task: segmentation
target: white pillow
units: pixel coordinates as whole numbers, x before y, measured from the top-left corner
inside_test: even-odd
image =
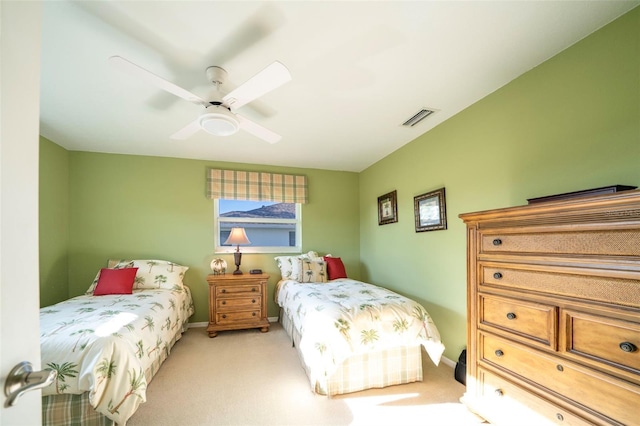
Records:
[[[138,269],[135,279],[133,289],[156,289],[160,288],[167,289],[172,289],[177,286],[182,288],[184,275],[189,268],[169,261],[145,259],[141,260],[124,261],[117,264],[115,268],[130,267],[137,267]]]
[[[293,274],[294,266],[299,269],[299,266],[297,265],[299,258],[298,256],[279,256],[274,258],[279,269],[283,280],[290,279],[297,280],[298,273],[297,271],[294,278]]]

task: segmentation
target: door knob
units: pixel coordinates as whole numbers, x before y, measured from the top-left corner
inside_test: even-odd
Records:
[[[5,384],[5,394],[8,398],[6,401],[7,406],[11,406],[15,405],[16,400],[20,398],[26,392],[43,388],[51,384],[57,376],[57,371],[51,370],[33,371],[31,363],[26,361],[20,363],[13,368],[6,379]]]

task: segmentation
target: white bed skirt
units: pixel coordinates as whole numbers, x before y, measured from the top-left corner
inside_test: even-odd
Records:
[[[292,344],[296,349],[302,365],[310,381],[311,388],[317,393],[324,395],[334,395],[354,392],[372,388],[382,388],[388,386],[422,381],[423,377],[422,362],[422,346],[405,346],[355,355],[344,361],[330,377],[323,375],[312,375],[312,367],[305,362],[304,354],[299,349],[300,335],[293,325],[291,319],[280,309],[280,321],[283,327],[292,340]],[[311,380],[313,376],[326,378],[322,380]]]

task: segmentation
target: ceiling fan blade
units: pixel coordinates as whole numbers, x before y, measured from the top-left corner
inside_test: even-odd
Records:
[[[210,104],[198,96],[166,80],[143,68],[119,56],[112,56],[109,59],[112,64],[124,71],[137,76],[142,79],[147,81],[161,89],[173,94],[195,104],[207,106]]]
[[[223,98],[224,104],[233,110],[235,110],[265,94],[277,88],[292,79],[290,72],[282,63],[276,61],[225,96]]]
[[[202,129],[201,128],[198,118],[187,125],[170,136],[171,139],[178,140],[185,140],[189,138]]]
[[[278,142],[282,137],[278,134],[240,115],[236,114],[236,117],[239,123],[241,128],[245,131],[269,143],[273,144]]]

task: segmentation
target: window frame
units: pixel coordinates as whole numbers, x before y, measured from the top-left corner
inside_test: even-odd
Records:
[[[223,246],[220,240],[220,222],[245,223],[270,223],[279,224],[277,223],[288,224],[295,223],[295,231],[296,237],[295,246],[262,246],[248,245],[240,247],[241,253],[300,253],[302,246],[302,203],[290,203],[295,205],[295,219],[250,218],[224,217],[220,217],[219,212],[220,203],[218,198],[213,198],[214,222],[214,245],[216,254],[227,254],[235,252],[235,246]]]

